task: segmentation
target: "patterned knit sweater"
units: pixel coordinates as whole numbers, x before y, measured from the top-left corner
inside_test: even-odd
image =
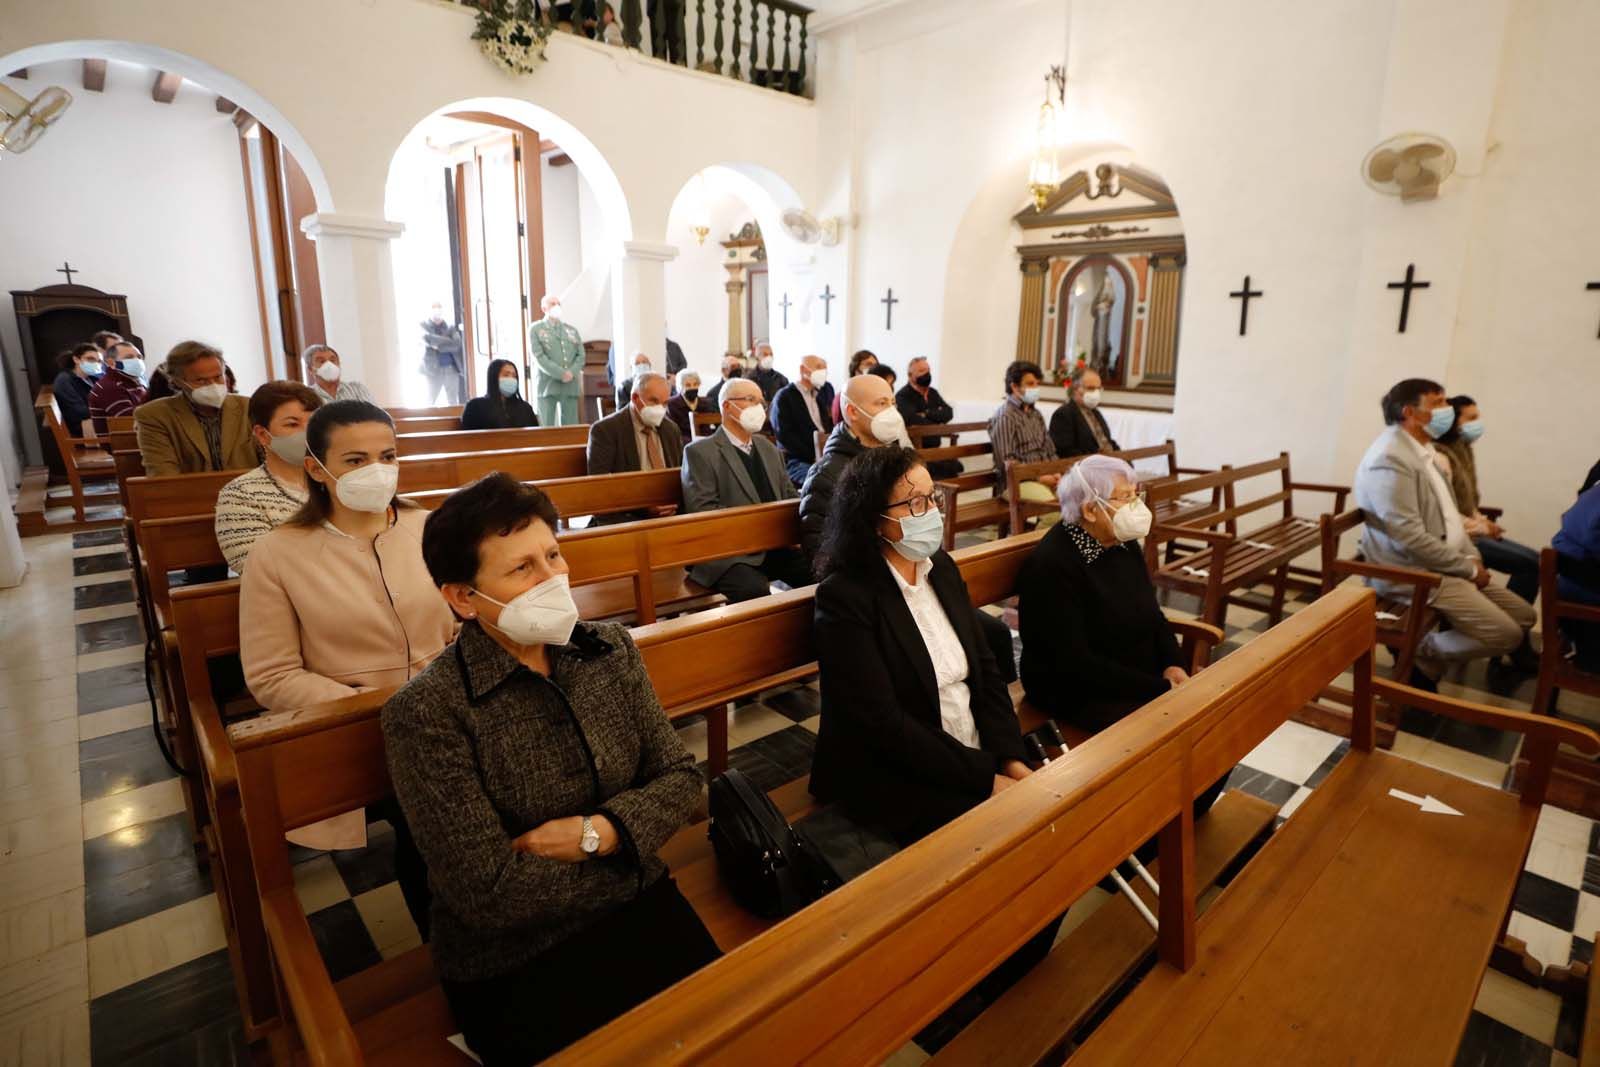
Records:
[[[305,503],[308,493],[304,486],[286,485],[271,475],[264,465],[253,469],[227,483],[219,493],[215,515],[215,530],[219,546],[233,571],[242,575],[249,552],[257,540],[289,518]]]

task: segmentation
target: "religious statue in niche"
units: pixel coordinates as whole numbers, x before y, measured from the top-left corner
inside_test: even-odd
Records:
[[[1186,252],[1181,219],[1169,189],[1157,176],[1136,167],[1102,162],[1069,176],[1039,213],[1029,205],[1012,217],[1021,234],[1017,247],[1023,279],[1016,358],[1040,363],[1050,381],[1061,384],[1079,363],[1097,370],[1109,390],[1159,394],[1140,403],[1164,407],[1175,388],[1179,308]]]

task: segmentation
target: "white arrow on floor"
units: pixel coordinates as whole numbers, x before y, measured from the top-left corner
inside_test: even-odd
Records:
[[[1459,816],[1464,814],[1430,795],[1420,797],[1397,789],[1392,788],[1387,792],[1392,796],[1406,802],[1418,805],[1423,813],[1440,814]]]

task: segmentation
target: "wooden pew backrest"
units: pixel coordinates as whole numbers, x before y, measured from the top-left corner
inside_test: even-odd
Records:
[[[409,432],[397,434],[398,452],[402,457],[491,451],[569,445],[586,445],[588,438],[588,425],[571,426],[468,430],[459,429],[419,433]]]
[[[521,482],[584,476],[587,470],[586,450],[583,444],[513,449],[477,453],[401,456],[399,492],[405,494],[429,490],[459,488],[488,474],[503,470]]]

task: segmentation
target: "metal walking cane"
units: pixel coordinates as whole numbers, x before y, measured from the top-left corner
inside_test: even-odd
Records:
[[[1047,755],[1045,743],[1038,735],[1044,733],[1049,742],[1065,753],[1068,747],[1055,721],[1047,721],[1044,725],[1026,735],[1023,740],[1031,755],[1044,766],[1053,761]],[[1109,872],[1109,877],[1120,891],[1125,894],[1134,908],[1153,930],[1159,932],[1159,921],[1145,903],[1133,890],[1120,871],[1120,863]],[[1136,875],[1159,897],[1160,889],[1159,884],[1136,856],[1130,855],[1125,862],[1131,865]]]

